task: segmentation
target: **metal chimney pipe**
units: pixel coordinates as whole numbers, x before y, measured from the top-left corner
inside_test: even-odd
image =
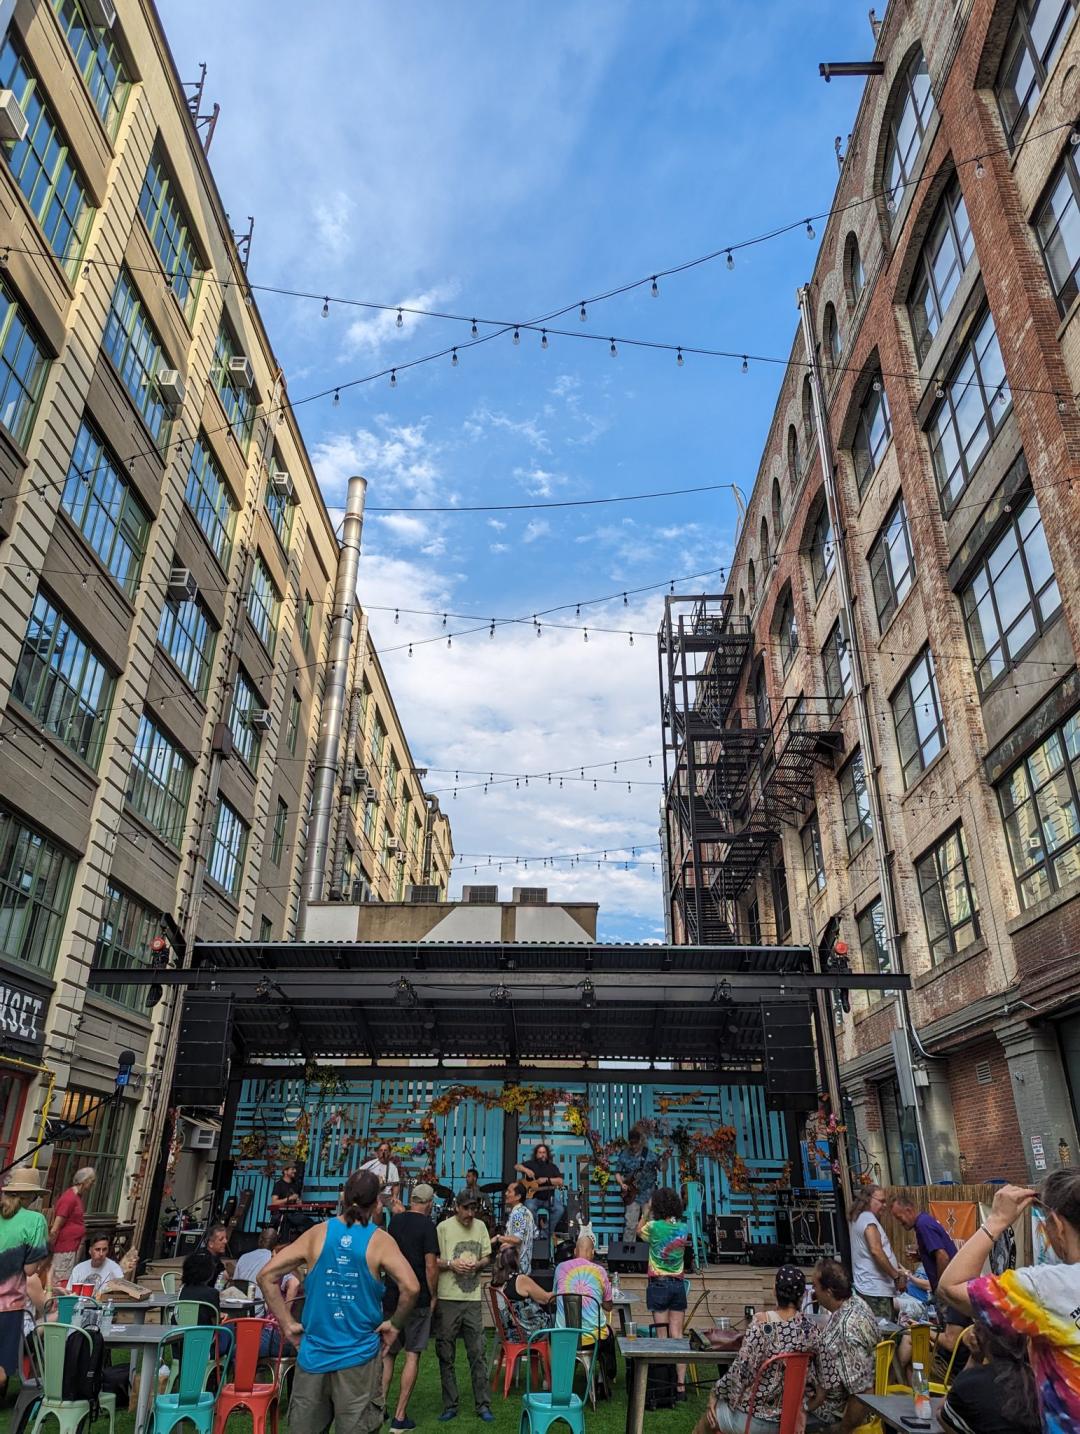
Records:
[[[340,741],[345,716],[357,579],[367,482],[365,478],[354,475],[349,481],[335,585],[328,666],[317,747],[303,886],[302,924],[306,926],[306,905],[322,899],[329,848],[329,840],[339,762]]]

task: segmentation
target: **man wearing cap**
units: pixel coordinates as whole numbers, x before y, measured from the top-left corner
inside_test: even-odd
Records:
[[[46,1217],[28,1207],[46,1193],[37,1170],[16,1170],[0,1193],[0,1398],[4,1393],[10,1373],[19,1373],[24,1312],[26,1305],[27,1279],[49,1255]]]
[[[409,1209],[395,1214],[390,1221],[388,1233],[396,1242],[416,1276],[420,1287],[417,1301],[396,1342],[383,1356],[383,1386],[384,1404],[388,1394],[398,1352],[404,1350],[405,1358],[391,1429],[397,1431],[416,1429],[416,1425],[408,1416],[408,1405],[417,1378],[420,1356],[429,1343],[439,1275],[439,1242],[431,1215],[435,1194],[431,1184],[419,1183],[412,1188]],[[383,1314],[389,1319],[397,1310],[398,1294],[396,1285],[388,1279],[383,1302]]]
[[[494,1422],[487,1382],[480,1275],[491,1259],[491,1240],[486,1228],[477,1217],[477,1197],[462,1190],[455,1199],[455,1216],[441,1222],[437,1228],[439,1251],[438,1307],[435,1319],[436,1352],[439,1359],[443,1407],[438,1421],[446,1422],[457,1417],[459,1398],[455,1367],[457,1339],[462,1338],[466,1348],[477,1416],[484,1422]]]

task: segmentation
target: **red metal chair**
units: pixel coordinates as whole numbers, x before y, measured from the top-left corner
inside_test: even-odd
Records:
[[[760,1366],[751,1389],[749,1407],[747,1413],[746,1434],[750,1432],[759,1387],[766,1370],[771,1366],[781,1363],[784,1367],[783,1396],[777,1434],[804,1434],[806,1415],[803,1403],[810,1361],[814,1356],[808,1352],[784,1352],[770,1357]]]
[[[220,1391],[215,1409],[214,1434],[223,1434],[229,1416],[236,1408],[244,1408],[251,1414],[253,1434],[277,1434],[280,1385],[281,1336],[276,1322],[269,1319],[246,1317],[228,1321],[222,1326],[232,1330],[235,1341],[232,1353],[232,1378]],[[256,1382],[258,1366],[267,1362],[268,1356],[260,1356],[260,1346],[264,1330],[273,1330],[278,1337],[278,1355],[271,1358],[272,1379],[270,1383]]]
[[[537,1374],[536,1366],[538,1362],[543,1365],[548,1387],[551,1381],[550,1348],[547,1343],[537,1343],[530,1352],[528,1333],[518,1318],[512,1304],[501,1290],[492,1285],[489,1290],[496,1344],[491,1380],[493,1390],[497,1386],[500,1367],[504,1372],[503,1387],[504,1397],[508,1397],[519,1359],[528,1354],[532,1360],[534,1378]]]

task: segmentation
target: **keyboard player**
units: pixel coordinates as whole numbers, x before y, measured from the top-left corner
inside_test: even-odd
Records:
[[[291,1242],[307,1229],[311,1223],[310,1217],[302,1211],[302,1198],[297,1166],[292,1162],[283,1167],[280,1178],[274,1183],[269,1204],[270,1222],[279,1232],[283,1243]]]

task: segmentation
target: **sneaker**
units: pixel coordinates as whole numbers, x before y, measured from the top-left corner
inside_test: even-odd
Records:
[[[443,1410],[438,1417],[438,1422],[447,1422],[456,1418],[458,1414],[457,1408],[451,1407]]]
[[[485,1407],[478,1410],[477,1414],[480,1419],[485,1422],[494,1422],[495,1417],[492,1411],[489,1407]]]
[[[417,1427],[415,1422],[408,1418],[400,1419],[395,1417],[391,1423],[391,1430],[398,1431],[404,1431],[413,1430]]]

